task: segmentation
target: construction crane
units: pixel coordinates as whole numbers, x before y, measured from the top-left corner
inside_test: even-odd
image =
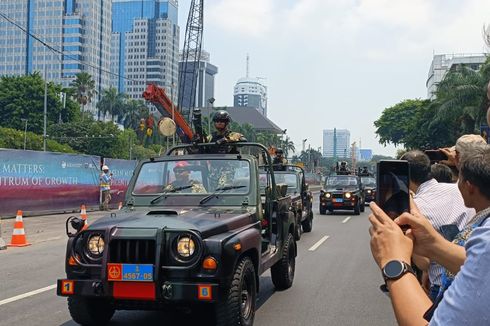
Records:
[[[192,0],[188,18],[186,28],[182,58],[182,65],[179,74],[179,85],[178,106],[187,121],[191,121],[191,115],[195,106],[196,90],[196,85],[198,77],[201,54],[203,31],[203,10],[204,0]]]

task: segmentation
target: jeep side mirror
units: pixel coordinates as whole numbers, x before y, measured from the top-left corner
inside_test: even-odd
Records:
[[[74,236],[82,230],[85,225],[85,221],[77,217],[73,216],[72,216],[68,218],[66,222],[66,233],[68,237],[72,237]],[[69,229],[69,224],[76,232],[74,233],[70,232]]]

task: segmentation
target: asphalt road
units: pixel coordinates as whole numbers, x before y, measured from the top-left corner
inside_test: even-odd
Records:
[[[389,299],[378,290],[383,278],[372,260],[369,248],[367,210],[358,217],[349,212],[340,212],[333,215],[319,215],[317,208],[312,232],[304,234],[298,245],[298,254],[296,266],[296,274],[293,287],[286,291],[276,292],[272,284],[269,273],[262,274],[255,325],[279,326],[292,325],[392,325],[396,324]],[[52,286],[58,278],[64,277],[63,261],[65,252],[64,216],[25,218],[25,225],[28,238],[33,246],[22,248],[11,248],[0,252],[0,326],[24,325],[77,325],[70,319],[65,298],[57,297]],[[156,312],[117,312],[110,325],[189,325],[202,324],[198,317],[181,312],[166,313]],[[3,239],[8,242],[10,229],[5,227],[14,221],[4,221]],[[89,220],[97,218],[98,214],[89,212]]]

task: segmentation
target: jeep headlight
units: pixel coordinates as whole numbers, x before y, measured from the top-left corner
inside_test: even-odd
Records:
[[[348,193],[345,193],[345,198],[349,199],[350,197],[351,199],[352,195],[350,192],[346,192]]]
[[[183,258],[188,258],[194,255],[196,247],[194,240],[190,237],[190,236],[187,235],[180,237],[177,243],[177,253]]]
[[[367,191],[368,194],[371,194],[372,192],[371,188],[370,190],[369,188]]]
[[[326,193],[325,196],[327,198],[331,198],[331,193]]]
[[[102,234],[93,234],[89,236],[86,247],[87,247],[88,254],[89,254],[91,258],[96,258],[96,259],[101,257],[104,251],[105,242]]]

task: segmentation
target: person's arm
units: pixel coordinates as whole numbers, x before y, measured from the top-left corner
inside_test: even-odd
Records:
[[[395,315],[399,325],[406,325],[410,326],[414,325],[426,325],[429,323],[422,317],[431,306],[433,304],[420,285],[416,277],[411,273],[407,273],[399,279],[394,281],[387,281],[387,285],[389,290]]]
[[[412,255],[413,241],[411,237],[404,235],[400,227],[392,220],[373,202],[370,205],[372,213],[368,218],[372,225],[369,231],[371,236],[371,250],[374,258],[380,268],[383,268],[390,260],[400,260],[409,263]],[[412,326],[427,325],[427,322],[423,317],[426,311],[431,307],[432,303],[421,287],[416,277],[411,273],[407,273],[397,280],[388,280],[387,284],[390,294],[394,311],[399,324]]]
[[[464,263],[466,258],[466,251],[464,247],[450,242],[443,238],[435,241],[433,245],[429,247],[429,255],[430,259],[436,262],[444,267],[449,271],[454,274],[458,273],[461,267]]]
[[[427,271],[429,267],[430,263],[430,259],[426,257],[415,254],[412,255],[412,260],[415,265],[421,270],[423,271]]]

